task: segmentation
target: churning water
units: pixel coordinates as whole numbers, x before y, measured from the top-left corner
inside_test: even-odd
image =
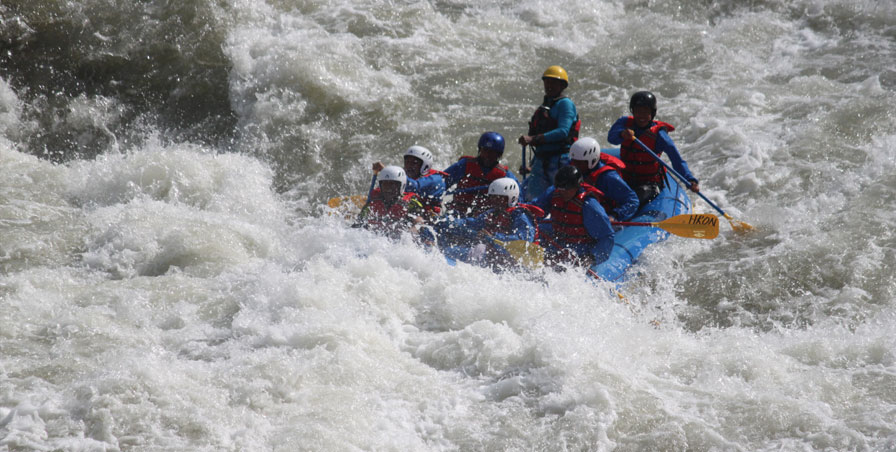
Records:
[[[4,0],[0,5],[0,450],[404,451],[613,450],[729,451],[896,450],[896,6],[887,0],[554,1],[202,0],[132,2],[107,0]],[[554,63],[567,68],[584,131],[606,145],[606,132],[636,90],[649,89],[659,96],[659,118],[678,127],[673,136],[709,198],[758,231],[739,237],[722,220],[723,234],[711,242],[674,237],[646,251],[623,290],[625,301],[576,272],[502,275],[465,265],[451,267],[436,253],[350,228],[320,208],[329,197],[365,192],[372,160],[399,163],[402,150],[417,143],[434,150],[438,168],[474,151],[478,134],[493,129],[514,142],[541,96],[540,73]],[[511,145],[504,159],[514,169],[521,158]],[[693,196],[697,211],[713,210]]]

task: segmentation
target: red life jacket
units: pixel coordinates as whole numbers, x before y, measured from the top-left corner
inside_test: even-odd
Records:
[[[632,187],[651,183],[658,183],[662,185],[666,169],[653,157],[639,145],[633,141],[622,143],[620,155],[622,160],[625,164],[625,168],[622,174],[625,181]],[[646,129],[636,136],[640,141],[646,145],[659,156],[661,152],[656,150],[657,139],[660,129],[669,132],[676,130],[673,125],[660,121],[652,121],[652,126]],[[635,120],[631,116],[626,119],[625,128],[633,129]]]
[[[584,224],[583,206],[587,198],[593,197],[600,201],[605,197],[601,191],[585,182],[581,187],[585,189],[569,201],[564,201],[556,190],[551,196],[551,213],[554,237],[560,244],[567,243],[575,244],[590,243],[596,241],[588,233]]]
[[[616,157],[605,153],[601,153],[600,162],[606,165],[611,167],[617,171],[621,171],[625,169],[625,164],[623,161]]]
[[[625,167],[625,163],[613,156],[605,153],[601,153],[600,160],[604,165],[585,175],[584,182],[592,186],[596,186],[598,180],[602,174],[612,171],[621,172]],[[614,199],[608,196],[602,196],[600,202],[603,208],[608,212],[615,210],[618,205]]]
[[[368,206],[369,209],[366,221],[369,228],[383,233],[392,234],[399,232],[404,225],[404,221],[410,217],[409,208],[412,202],[420,203],[415,193],[411,192],[404,193],[401,198],[389,206],[385,203],[379,187],[371,193],[371,201]]]
[[[550,105],[540,105],[536,110],[529,122],[529,128],[528,135],[532,136],[545,133],[550,131],[556,129],[558,125],[558,121],[550,116],[550,109],[560,100],[566,98],[566,96],[561,96],[551,100]],[[581,125],[581,121],[577,115],[575,120],[570,129],[567,136],[566,143],[571,144],[578,140]]]
[[[519,203],[517,206],[506,208],[506,215],[493,215],[490,219],[489,223],[484,230],[489,234],[502,233],[509,233],[512,226],[512,213],[518,209],[524,209],[525,213],[529,216],[536,229],[536,234],[535,239],[537,240],[539,236],[537,220],[544,217],[545,213],[542,209],[535,205]]]
[[[485,200],[489,184],[493,181],[500,178],[507,177],[509,170],[506,166],[498,164],[487,172],[484,172],[476,157],[464,156],[458,160],[465,162],[465,175],[457,184],[457,190],[449,207],[462,215],[473,215],[481,211]],[[483,187],[479,190],[461,191],[474,187]]]
[[[437,198],[425,196],[419,196],[419,200],[427,212],[437,214],[441,214],[442,198]],[[418,179],[430,176],[436,174],[442,175],[444,177],[448,177],[447,173],[433,169],[429,169],[426,173],[420,175]]]

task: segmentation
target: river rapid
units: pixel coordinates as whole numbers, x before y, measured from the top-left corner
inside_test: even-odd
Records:
[[[3,1],[0,5],[0,451],[531,451],[896,451],[896,37],[896,2],[877,0],[559,1],[204,0],[121,2],[111,0]],[[584,135],[607,146],[606,133],[636,90],[649,89],[659,97],[659,119],[677,126],[672,135],[705,194],[734,218],[757,228],[738,236],[723,219],[721,237],[710,241],[674,237],[647,250],[619,291],[574,271],[500,274],[463,264],[454,267],[406,237],[396,243],[348,225],[322,207],[330,197],[366,192],[373,160],[399,164],[402,151],[414,143],[432,149],[438,169],[474,152],[479,134],[494,129],[514,143],[541,98],[541,72],[554,63],[567,68]],[[520,166],[519,148],[509,144],[503,160],[512,168]],[[696,212],[716,213],[705,202],[691,195]]]

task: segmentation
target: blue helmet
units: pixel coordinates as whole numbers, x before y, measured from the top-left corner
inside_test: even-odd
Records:
[[[492,150],[496,151],[500,154],[503,154],[505,143],[503,136],[496,132],[484,132],[480,137],[478,143],[478,147]]]

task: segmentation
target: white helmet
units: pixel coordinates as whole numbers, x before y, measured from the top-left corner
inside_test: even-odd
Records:
[[[506,196],[508,199],[508,207],[512,207],[517,205],[520,191],[516,181],[507,177],[494,180],[490,184],[488,190],[488,195],[495,195]]]
[[[422,161],[421,169],[420,170],[421,174],[425,173],[431,168],[433,161],[433,156],[431,152],[423,146],[415,145],[408,148],[403,156],[412,156],[418,158]]]
[[[599,145],[595,139],[588,137],[584,137],[579,139],[571,146],[569,151],[571,160],[588,161],[588,169],[593,169],[597,164],[600,159],[601,153]]]
[[[377,177],[377,183],[379,188],[382,181],[399,181],[401,184],[401,188],[400,192],[404,192],[405,186],[406,188],[407,178],[404,169],[397,166],[391,165],[386,167],[380,171]]]

